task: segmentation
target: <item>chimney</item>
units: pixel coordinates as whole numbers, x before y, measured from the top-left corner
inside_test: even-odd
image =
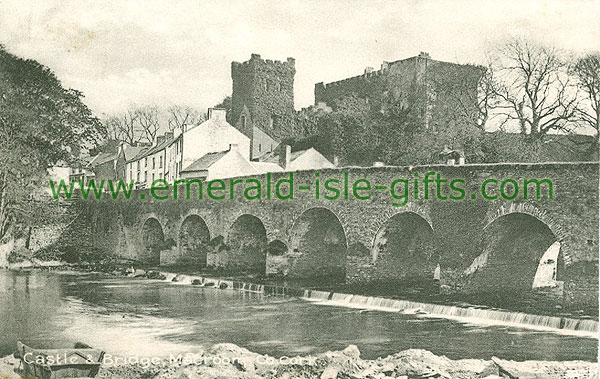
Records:
[[[226,119],[226,109],[222,108],[209,108],[208,111],[208,119],[210,120],[214,120],[225,121]]]
[[[279,163],[281,167],[285,170],[288,170],[290,166],[291,160],[291,146],[289,145],[284,145],[284,148],[280,156]]]
[[[164,141],[167,136],[166,135],[156,136],[156,141],[155,146],[158,145]]]

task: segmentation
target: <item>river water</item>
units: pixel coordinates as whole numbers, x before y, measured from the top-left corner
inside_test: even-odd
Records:
[[[232,290],[222,290],[143,279],[109,277],[100,275],[63,272],[13,272],[0,270],[0,355],[11,354],[18,339],[36,348],[56,348],[71,347],[74,342],[80,341],[113,354],[144,357],[199,351],[218,343],[231,342],[259,353],[277,356],[306,355],[341,349],[350,344],[357,345],[364,359],[385,356],[408,348],[421,348],[455,359],[496,357],[518,360],[577,360],[596,361],[598,339],[503,326],[485,326],[399,313],[381,312],[322,305],[297,298],[272,297]]]

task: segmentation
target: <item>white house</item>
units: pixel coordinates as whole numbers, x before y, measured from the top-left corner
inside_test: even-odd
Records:
[[[226,120],[226,110],[217,108],[209,108],[208,115],[208,120],[198,125],[183,132],[183,152],[182,165],[183,169],[189,166],[197,160],[209,153],[229,151],[230,145],[238,145],[238,152],[246,161],[250,161],[250,138],[231,125]]]
[[[337,167],[333,163],[328,160],[325,156],[312,147],[304,150],[292,151],[290,145],[280,145],[274,152],[268,153],[262,156],[258,162],[252,162],[262,165],[269,163],[272,164],[277,164],[284,171],[290,171],[313,170],[331,168]]]
[[[239,151],[239,147],[233,143],[228,150],[217,152],[210,152],[196,160],[182,170],[181,177],[185,179],[196,179],[196,178],[208,180],[221,179],[250,175],[258,175],[259,173],[245,155]]]

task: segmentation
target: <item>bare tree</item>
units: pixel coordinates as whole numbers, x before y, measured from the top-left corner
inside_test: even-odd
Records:
[[[204,121],[204,116],[202,112],[197,109],[187,106],[177,105],[173,105],[167,109],[168,117],[168,124],[169,130],[173,130],[176,128],[183,128],[188,125],[196,125]]]
[[[140,139],[138,123],[139,115],[135,110],[131,109],[120,115],[113,115],[106,118],[104,122],[108,132],[108,138],[125,142],[131,145],[135,145]]]
[[[137,121],[141,138],[141,139],[145,139],[148,143],[153,143],[155,139],[160,128],[159,115],[159,110],[157,106],[146,106],[135,109],[134,113],[138,116]]]
[[[576,113],[577,119],[585,125],[595,129],[596,133],[595,143],[597,148],[599,144],[600,118],[600,53],[593,53],[580,58],[572,68],[572,72],[576,77],[578,86],[582,93],[582,100],[576,108]]]
[[[500,51],[495,61],[498,66],[495,70],[496,77],[495,94],[502,101],[498,108],[500,114],[505,117],[500,127],[504,128],[511,124],[518,124],[521,133],[536,139],[552,131],[569,132],[573,130],[573,121],[575,117],[578,100],[576,87],[568,74],[568,66],[558,50],[534,44],[528,41],[515,40],[506,44]]]

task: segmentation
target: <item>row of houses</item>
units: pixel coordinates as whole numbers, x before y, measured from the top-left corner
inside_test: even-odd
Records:
[[[156,179],[163,179],[170,183],[177,179],[202,179],[207,180],[252,175],[260,175],[269,172],[294,171],[327,168],[331,168],[335,165],[313,148],[293,152],[289,146],[282,145],[259,130],[254,133],[261,141],[253,141],[245,134],[227,122],[225,109],[211,108],[208,112],[208,119],[202,123],[167,132],[157,137],[153,144],[132,146],[122,142],[116,152],[101,152],[80,167],[71,169],[69,179],[88,181],[93,178],[98,182],[103,179],[134,181],[136,188],[148,188]]]

